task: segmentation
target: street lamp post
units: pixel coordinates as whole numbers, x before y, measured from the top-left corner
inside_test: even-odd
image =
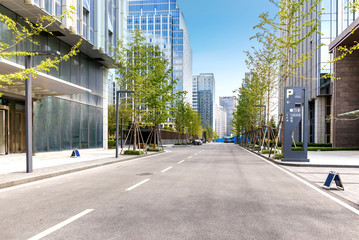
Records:
[[[33,161],[32,157],[33,153],[33,143],[32,139],[33,135],[32,122],[32,110],[33,112],[32,105],[32,73],[30,73],[25,81],[25,113],[26,117],[25,121],[26,131],[26,172],[29,173],[33,172]],[[36,55],[59,56],[61,52],[57,51],[30,51],[31,53],[35,53]],[[25,56],[25,69],[31,68],[32,67],[31,60],[31,56]]]
[[[134,93],[134,91],[125,91],[117,90],[116,93],[116,153],[115,157],[118,158],[118,143],[119,125],[118,113],[119,111],[119,94],[122,93]],[[122,118],[121,121],[121,149],[122,147],[122,139],[123,135],[122,126]]]

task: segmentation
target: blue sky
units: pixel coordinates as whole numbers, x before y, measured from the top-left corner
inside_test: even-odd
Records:
[[[254,35],[253,26],[259,22],[258,16],[261,13],[275,10],[274,6],[267,0],[178,0],[179,6],[185,17],[186,23],[190,33],[190,38],[193,55],[193,74],[206,73],[214,73],[216,80],[216,103],[219,96],[229,96],[234,95],[233,90],[238,89],[246,71],[245,61],[245,55],[243,51],[250,50],[250,47],[256,43],[248,39]]]

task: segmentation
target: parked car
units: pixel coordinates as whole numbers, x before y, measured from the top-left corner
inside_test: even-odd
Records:
[[[202,145],[202,141],[198,139],[197,139],[193,141],[193,144],[196,145]]]

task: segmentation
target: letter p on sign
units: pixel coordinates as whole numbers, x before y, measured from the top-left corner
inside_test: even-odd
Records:
[[[286,98],[289,98],[289,96],[293,95],[294,91],[293,93],[293,89],[287,89]]]

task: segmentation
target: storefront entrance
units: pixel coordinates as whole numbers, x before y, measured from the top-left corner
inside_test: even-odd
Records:
[[[20,102],[14,102],[7,100],[2,99],[2,103],[7,105],[0,105],[0,155],[5,155],[11,153],[22,153],[26,151],[26,136],[25,119],[25,115],[24,104]]]
[[[0,105],[0,155],[5,155],[9,153],[9,108],[8,106]]]
[[[10,109],[10,153],[22,153],[26,151],[26,138],[25,111],[19,110],[14,110]]]

